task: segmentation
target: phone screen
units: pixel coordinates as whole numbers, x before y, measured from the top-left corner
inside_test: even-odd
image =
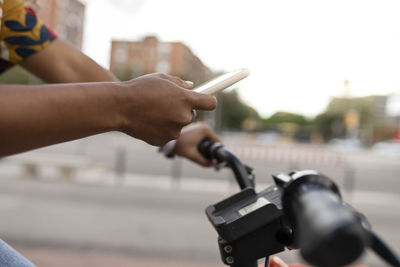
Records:
[[[241,70],[234,71],[226,73],[215,78],[195,88],[194,91],[201,93],[212,94],[216,92],[215,90],[219,91],[228,87],[240,80],[248,75],[245,71],[241,69]],[[208,89],[215,89],[211,91],[210,93]],[[244,74],[239,77],[238,74],[241,74],[240,73]],[[220,88],[216,88],[220,86],[218,85],[222,86]],[[236,76],[238,76],[234,79],[231,79],[235,77]]]

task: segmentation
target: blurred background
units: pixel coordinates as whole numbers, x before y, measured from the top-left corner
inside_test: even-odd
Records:
[[[199,84],[229,70],[245,67],[250,69],[250,76],[233,87],[219,94],[217,111],[198,114],[198,120],[207,122],[219,133],[225,145],[246,163],[256,169],[259,191],[272,183],[271,173],[302,169],[316,169],[336,181],[343,191],[345,199],[368,217],[377,232],[395,249],[400,247],[399,214],[397,208],[400,198],[400,24],[399,1],[221,1],[93,0],[32,0],[27,2],[37,10],[40,17],[63,38],[82,50],[122,80],[128,80],[151,72],[165,72]],[[39,266],[221,266],[215,232],[207,221],[204,211],[206,207],[238,191],[229,170],[202,169],[183,159],[166,160],[154,147],[119,133],[112,132],[0,159],[0,224],[1,238],[10,243]],[[40,80],[16,66],[0,77],[2,83],[41,84]],[[372,266],[385,266],[373,255],[367,251],[360,262]],[[296,251],[288,251],[280,255],[288,261],[302,262]]]

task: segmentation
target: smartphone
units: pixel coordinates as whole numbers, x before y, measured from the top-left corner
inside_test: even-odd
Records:
[[[249,70],[247,69],[238,69],[240,70],[231,71],[227,73],[221,75],[211,80],[200,85],[193,89],[195,91],[199,93],[208,94],[210,95],[215,94],[227,88],[248,76],[249,74]]]

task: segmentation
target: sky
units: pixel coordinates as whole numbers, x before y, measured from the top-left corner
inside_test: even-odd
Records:
[[[323,111],[332,96],[362,96],[376,94],[400,93],[400,0],[337,0],[333,1],[321,0],[204,0],[198,1],[182,0],[81,0],[87,5],[85,23],[84,44],[83,51],[108,69],[111,39],[139,40],[148,35],[156,35],[162,41],[182,41],[208,66],[215,71],[226,71],[247,67],[250,71],[250,76],[237,84],[241,98],[248,104],[252,106],[263,116],[268,116],[277,111],[284,111],[300,113],[312,117]],[[400,100],[391,103],[391,110],[399,110]],[[346,79],[349,86],[343,85]]]

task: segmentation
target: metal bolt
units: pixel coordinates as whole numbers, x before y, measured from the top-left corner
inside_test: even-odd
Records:
[[[226,263],[228,263],[230,265],[234,263],[234,258],[230,256],[231,257],[227,257],[226,259]]]
[[[228,245],[224,247],[224,251],[227,253],[231,253],[232,251],[232,246]]]

